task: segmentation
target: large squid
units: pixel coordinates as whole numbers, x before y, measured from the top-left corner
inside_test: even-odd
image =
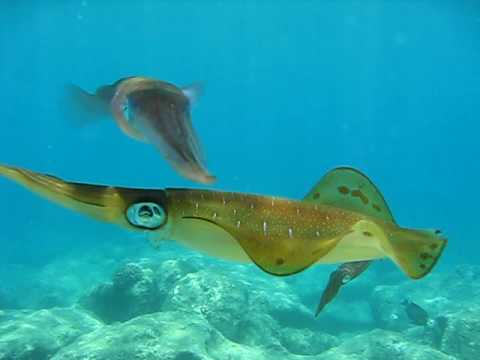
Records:
[[[148,233],[154,244],[167,240],[173,240],[190,248],[216,257],[245,263],[252,262],[269,274],[283,276],[298,273],[316,264],[365,261],[387,257],[397,264],[403,272],[411,278],[418,279],[429,273],[439,258],[447,242],[438,230],[417,230],[400,227],[395,221],[384,199],[373,183],[364,175],[355,169],[344,167],[335,169],[326,174],[301,201],[275,197],[240,193],[186,189],[138,189],[86,184],[65,181],[58,178],[15,167],[0,166],[0,174],[20,184],[49,200],[98,220],[115,224],[130,230]],[[321,301],[327,302],[337,293],[335,289]]]

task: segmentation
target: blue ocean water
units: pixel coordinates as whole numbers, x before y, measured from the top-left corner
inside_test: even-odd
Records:
[[[152,147],[126,138],[111,120],[79,126],[64,114],[64,85],[71,82],[90,90],[129,75],[144,75],[184,85],[203,80],[206,91],[193,110],[193,122],[204,147],[209,167],[219,178],[212,188],[301,198],[327,170],[340,165],[355,166],[370,176],[383,193],[399,224],[411,227],[443,229],[450,241],[437,269],[462,263],[479,264],[476,226],[479,200],[480,152],[477,139],[480,91],[480,5],[476,0],[373,1],[157,1],[26,0],[0,2],[0,85],[1,100],[0,162],[20,166],[78,181],[137,187],[200,187],[178,176]],[[2,227],[0,238],[0,262],[4,265],[42,266],[67,253],[95,249],[100,243],[117,238],[119,243],[129,247],[136,241],[123,232],[52,205],[9,182],[0,179],[0,216]],[[399,271],[392,265],[387,271]],[[138,248],[149,244],[138,242]]]

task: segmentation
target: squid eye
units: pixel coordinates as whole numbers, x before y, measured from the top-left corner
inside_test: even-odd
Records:
[[[147,229],[156,229],[160,227],[165,224],[167,218],[165,210],[158,204],[150,202],[134,203],[127,210],[126,215],[128,222],[134,226]]]

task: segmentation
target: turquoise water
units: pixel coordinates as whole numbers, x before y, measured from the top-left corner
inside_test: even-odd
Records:
[[[477,215],[480,150],[477,141],[480,88],[480,6],[477,1],[105,1],[5,1],[0,4],[0,79],[2,100],[0,142],[1,162],[55,175],[77,181],[137,187],[201,187],[178,176],[153,148],[126,138],[111,120],[80,126],[65,113],[64,85],[71,82],[90,90],[129,75],[151,76],[184,86],[199,80],[205,82],[205,93],[193,110],[193,122],[204,147],[209,168],[219,177],[214,189],[286,196],[301,199],[327,170],[340,165],[355,166],[367,174],[379,186],[399,223],[408,227],[439,228],[448,235],[449,245],[434,273],[449,280],[458,265],[478,266]],[[51,205],[9,182],[0,179],[0,216],[2,227],[0,259],[0,290],[7,294],[12,308],[70,307],[93,286],[108,280],[123,263],[147,257],[161,262],[194,255],[171,244],[155,253],[143,239]],[[344,315],[357,297],[366,304],[376,285],[400,285],[406,280],[396,267],[384,261],[344,292],[323,319],[295,318],[295,311],[272,319],[294,328],[326,329],[335,336],[383,328],[362,311]],[[303,302],[312,311],[333,267],[327,266],[282,281],[303,296]],[[412,290],[415,300],[437,315],[451,313],[452,308],[422,303],[422,298],[449,297],[435,292],[436,277],[419,285],[432,292]],[[467,275],[460,275],[462,300],[476,306],[475,290]],[[218,260],[202,257],[200,262],[234,277],[238,269]],[[262,282],[277,281],[249,266],[246,277],[268,293]],[[46,292],[54,292],[64,301],[34,302]],[[440,353],[472,360],[474,355],[450,353],[441,346]],[[232,351],[231,359],[251,358]],[[240,320],[236,311],[231,319]]]

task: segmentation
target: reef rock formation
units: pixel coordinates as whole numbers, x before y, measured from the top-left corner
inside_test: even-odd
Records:
[[[399,333],[377,329],[365,334],[359,335],[345,341],[341,345],[330,350],[322,354],[321,360],[386,360],[384,359],[393,360],[458,360],[457,358],[443,353],[427,346],[414,343],[409,341]]]
[[[141,316],[127,322],[103,327],[80,338],[74,343],[64,348],[55,355],[51,360],[95,360],[106,359],[193,360],[224,359],[270,359],[269,350],[243,346],[228,340],[218,331],[210,326],[206,320],[200,316],[185,312],[179,311],[177,312],[164,312]],[[288,355],[284,350],[278,349],[277,354],[282,358]]]
[[[311,360],[315,359],[328,360],[425,360],[456,360],[461,359],[446,354],[427,346],[408,341],[405,337],[398,333],[382,330],[378,330],[346,339],[340,346],[319,349],[313,354],[311,348],[315,346],[314,334],[292,329],[276,332],[283,341],[294,341],[295,345],[285,346],[281,344],[268,343],[268,339],[262,344],[251,346],[229,340],[219,331],[210,325],[205,318],[198,314],[181,311],[168,311],[138,317],[127,322],[102,327],[78,338],[75,342],[60,350],[51,360],[102,360],[113,359],[190,360],[251,359],[266,360],[274,359],[297,360]],[[339,344],[338,340],[332,337],[330,345]],[[303,341],[297,341],[300,337]]]
[[[196,318],[228,341],[248,347],[268,347],[286,354],[305,355],[316,355],[336,345],[338,341],[335,337],[314,329],[315,321],[311,309],[307,309],[293,292],[283,279],[258,276],[257,270],[250,266],[240,266],[211,262],[200,256],[185,256],[158,262],[150,261],[126,264],[115,273],[111,281],[97,287],[81,301],[84,306],[106,322],[135,320],[139,316],[158,311],[170,313],[188,314],[189,319]],[[296,329],[300,321],[302,326]],[[176,320],[181,322],[182,316]]]
[[[85,308],[91,311],[106,323],[111,323],[117,321],[126,321],[140,315],[156,312],[160,310],[161,299],[154,273],[151,269],[136,263],[128,263],[122,267],[114,274],[112,282],[105,283],[95,287],[89,295],[83,298],[80,302]]]
[[[407,298],[412,300],[426,310],[429,314],[432,320],[439,317],[462,310],[465,306],[469,306],[471,300],[480,296],[480,274],[480,267],[463,265],[456,267],[454,271],[447,273],[435,273],[430,275],[427,279],[413,282],[409,281],[394,285],[379,285],[375,287],[371,295],[370,300],[371,310],[377,326],[389,330],[405,330],[411,326],[411,322],[406,315],[402,301]]]
[[[474,302],[480,297],[480,266],[461,265],[456,267],[454,271],[444,274],[433,274],[429,280],[420,284],[412,283],[404,283],[394,286],[376,286],[371,297],[371,304],[372,312],[379,326],[386,329],[402,331],[410,341],[426,345],[463,360],[480,360],[480,306]],[[415,326],[407,316],[401,302],[406,297],[412,298],[429,313],[430,320],[426,326]]]
[[[250,269],[238,267],[234,277],[230,271],[217,268],[216,271],[202,270],[189,273],[182,277],[172,284],[162,307],[164,311],[176,311],[181,310],[202,317],[214,328],[231,341],[251,346],[262,346],[283,347],[296,354],[316,354],[335,345],[337,340],[333,337],[318,331],[314,337],[311,330],[304,327],[314,320],[312,314],[291,291],[281,279],[271,281],[268,285],[256,277],[251,276]],[[291,328],[288,323],[293,323],[293,316],[296,316],[296,323],[303,323],[303,329],[292,329],[292,336],[286,336],[287,330]],[[306,346],[306,339],[313,340]]]
[[[55,308],[47,310],[30,311],[24,310],[18,310],[0,311],[0,360],[45,360],[49,359],[60,349],[68,345],[81,335],[95,330],[101,327],[102,324],[87,314],[75,308]]]
[[[460,359],[465,360],[476,360],[480,359],[480,305],[473,305],[457,312],[445,316],[445,327],[442,336],[440,337],[438,346],[443,351],[450,354],[455,355]]]
[[[326,275],[319,269],[298,277],[280,278],[267,276],[254,267],[212,261],[206,257],[176,251],[172,253],[162,252],[147,259],[137,260],[120,266],[109,281],[96,287],[79,301],[82,307],[29,311],[8,310],[0,312],[0,360],[45,360],[107,360],[118,359],[207,360],[241,359],[330,360],[480,360],[480,306],[474,303],[480,294],[480,267],[461,266],[450,272],[433,274],[426,281],[377,284],[377,277],[367,276],[345,289],[342,296],[319,318],[313,317],[313,310],[323,285],[321,276]],[[425,326],[415,325],[407,316],[402,302],[407,296],[428,312],[430,319]],[[343,331],[335,331],[337,321],[343,321]]]

